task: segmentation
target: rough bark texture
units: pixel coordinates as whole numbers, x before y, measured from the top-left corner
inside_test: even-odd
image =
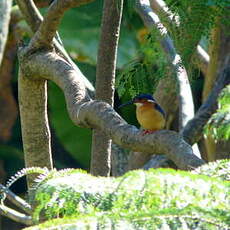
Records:
[[[0,66],[2,61],[5,46],[7,38],[9,26],[10,20],[10,15],[12,3],[12,0],[1,0],[0,3]]]
[[[101,35],[100,40],[97,61],[96,84],[96,99],[104,101],[108,103],[113,107],[113,102],[115,87],[115,74],[116,68],[117,52],[121,21],[123,5],[123,0],[119,1],[113,0],[104,0]],[[93,175],[108,176],[110,175],[111,163],[111,141],[105,133],[99,130],[94,130],[93,133],[92,145],[91,162],[91,167],[90,171]]]
[[[53,168],[52,156],[51,151],[51,140],[47,112],[47,84],[46,80],[42,79],[36,79],[38,80],[30,79],[24,72],[20,70],[19,73],[19,100],[21,123],[24,154],[26,167],[32,167],[36,166],[41,167],[46,167],[49,169]],[[28,177],[28,185],[30,188],[33,179],[37,176],[36,175]]]
[[[122,176],[126,171],[127,173],[128,167],[128,151],[115,144],[112,144],[111,159],[111,175],[114,177]]]

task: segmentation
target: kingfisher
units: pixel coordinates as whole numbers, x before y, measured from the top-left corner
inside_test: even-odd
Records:
[[[151,94],[140,94],[136,96],[131,100],[119,106],[119,108],[132,104],[136,104],[136,116],[138,121],[140,125],[144,130],[143,134],[146,134],[155,132],[155,131],[163,129],[165,126],[165,112],[153,97]]]

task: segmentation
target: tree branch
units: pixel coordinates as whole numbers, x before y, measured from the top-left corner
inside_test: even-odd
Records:
[[[24,16],[28,24],[34,33],[37,31],[43,20],[43,18],[39,11],[36,7],[33,1],[34,0],[16,0],[18,5]],[[87,89],[90,96],[94,97],[94,88],[87,78],[82,74],[80,70],[76,65],[71,59],[66,51],[62,45],[55,39],[53,41],[55,49],[59,53],[75,68],[77,72],[79,72],[78,76],[82,79]]]
[[[0,205],[0,215],[6,216],[7,217],[17,222],[22,223],[29,226],[32,225],[33,225],[32,217],[21,213],[14,210],[5,206],[6,205]]]
[[[228,67],[219,73],[218,79],[215,84],[207,99],[202,105],[197,112],[194,118],[190,121],[187,124],[184,128],[181,133],[186,141],[191,145],[199,141],[202,136],[202,132],[205,125],[213,113],[216,111],[217,107],[217,99],[221,91],[226,85],[230,84],[230,68]],[[230,65],[230,55],[228,59],[229,64],[227,65]]]
[[[77,125],[84,127],[100,129],[108,135],[117,144],[123,147],[128,148],[134,151],[145,152],[151,154],[165,154],[181,169],[185,169],[187,170],[201,165],[205,162],[194,155],[191,146],[186,143],[178,133],[164,130],[156,132],[152,135],[144,136],[142,134],[136,127],[129,125],[115,112],[111,106],[103,102],[90,100],[85,89],[84,85],[79,77],[77,72],[62,58],[53,52],[41,51],[33,54],[24,52],[21,49],[19,57],[21,69],[25,72],[25,76],[35,76],[34,80],[42,78],[48,79],[54,81],[63,91],[65,95],[68,111],[73,122]]]
[[[158,30],[161,36],[160,43],[168,59],[173,66],[176,74],[179,88],[179,108],[180,112],[179,117],[180,117],[179,122],[181,130],[186,124],[189,120],[193,118],[194,114],[194,110],[193,101],[191,90],[187,74],[185,67],[183,66],[181,58],[179,54],[177,54],[172,40],[169,36],[166,29],[160,21],[158,17],[152,10],[149,3],[149,0],[136,0],[136,9],[139,14],[148,28],[153,28],[153,26]]]
[[[118,1],[116,0],[105,0],[104,2],[100,41],[99,46],[97,61],[96,82],[96,99],[104,101],[108,103],[112,106],[114,101],[115,81],[115,76],[117,56],[118,40],[119,40],[120,28],[123,6],[123,0]],[[99,130],[94,130],[93,133],[92,145],[91,158],[91,167],[90,172],[94,175],[109,176],[111,167],[111,140],[104,133]]]
[[[36,7],[33,1],[34,0],[16,0],[17,4],[19,7],[26,21],[30,27],[33,32],[35,33],[38,29],[40,25],[43,20],[43,18],[39,11]]]
[[[76,7],[90,2],[94,0],[64,0],[66,1],[60,0],[55,0],[51,5],[48,10],[48,11],[44,17],[44,19],[40,26],[36,32],[31,42],[32,47],[33,46],[37,46],[41,47],[43,46],[47,47],[52,45],[53,41],[54,36],[55,37],[57,29],[64,14],[67,10],[73,7]]]
[[[5,45],[7,40],[9,25],[10,21],[10,17],[12,2],[12,0],[1,0],[0,3],[0,66],[2,61]]]
[[[28,214],[31,214],[32,213],[32,209],[30,205],[25,201],[21,198],[15,194],[7,188],[1,184],[0,185],[0,191],[4,193],[6,196],[6,198],[19,208],[23,210]]]

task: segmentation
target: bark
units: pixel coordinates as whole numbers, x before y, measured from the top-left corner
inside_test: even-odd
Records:
[[[2,61],[5,46],[7,39],[8,32],[10,20],[10,15],[12,3],[12,0],[1,0],[0,3],[0,66]]]
[[[49,126],[48,122],[47,107],[47,82],[43,79],[35,80],[31,79],[22,69],[24,68],[23,65],[19,71],[19,103],[21,123],[23,145],[25,162],[25,167],[47,167],[48,169],[52,169],[53,165],[51,149],[51,140]],[[31,189],[32,183],[36,176],[31,174],[27,179],[28,187]]]
[[[119,1],[119,3],[115,0],[104,0],[103,13],[101,30],[101,34],[99,46],[97,61],[96,84],[96,99],[104,101],[108,103],[112,106],[114,101],[115,81],[116,62],[117,58],[117,52],[121,21],[123,5],[123,0]],[[99,130],[94,130],[93,133],[92,145],[91,162],[91,167],[90,171],[93,175],[108,176],[110,175],[111,165],[111,139],[109,139],[105,133]]]
[[[36,33],[43,20],[42,16],[36,7],[33,1],[34,0],[16,0],[17,3],[24,16],[26,21],[30,27],[33,32]],[[57,52],[62,56],[79,72],[79,76],[83,81],[87,89],[89,94],[93,97],[95,92],[94,93],[94,88],[87,78],[82,74],[80,70],[74,62],[73,62],[64,48],[57,40],[58,39],[52,39],[54,44],[54,46]],[[47,20],[45,17],[44,21],[43,25],[45,23],[49,24],[46,27],[48,30],[50,26],[49,21],[48,21],[50,17],[49,16]],[[61,17],[60,12],[57,16]],[[56,13],[56,11],[50,11],[52,12]],[[48,13],[46,14],[49,14],[49,10]],[[38,33],[42,34],[39,32],[38,32]],[[57,27],[55,30],[56,31]]]
[[[127,173],[128,167],[128,151],[115,144],[112,144],[111,165],[111,176],[115,177],[122,176],[126,171]]]

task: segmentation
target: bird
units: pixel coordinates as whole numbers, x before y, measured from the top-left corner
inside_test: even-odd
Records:
[[[150,134],[165,127],[166,120],[165,119],[166,116],[164,111],[162,108],[153,97],[151,94],[145,94],[143,93],[136,96],[131,100],[119,106],[119,108],[121,108],[128,105],[135,104],[136,106],[136,116],[139,123],[142,129],[144,129],[143,134]]]

